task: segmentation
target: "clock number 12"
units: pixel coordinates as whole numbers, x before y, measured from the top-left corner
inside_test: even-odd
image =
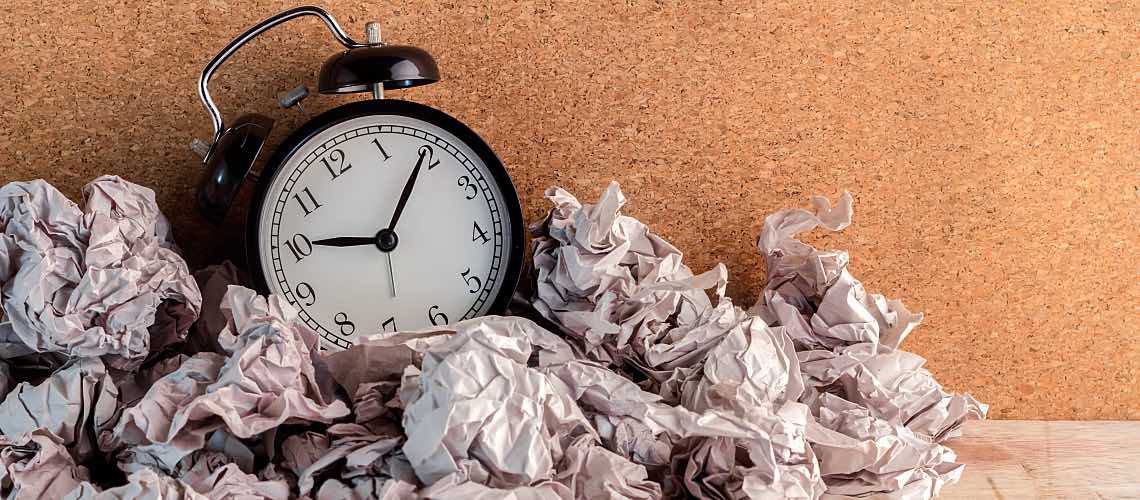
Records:
[[[326,168],[334,181],[337,178],[351,168],[351,164],[345,162],[345,154],[339,149],[334,149],[327,157],[320,160]]]

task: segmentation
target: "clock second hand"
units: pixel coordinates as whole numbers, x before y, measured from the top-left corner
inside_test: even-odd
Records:
[[[312,245],[339,247],[362,246],[376,245],[376,237],[336,237],[313,241]],[[391,251],[383,252],[386,257],[387,265],[389,272],[389,277],[391,296],[396,298],[396,292],[394,274],[392,262]]]
[[[407,180],[402,191],[394,212],[386,231],[390,233],[394,232],[396,225],[400,218],[415,184],[424,160],[427,154],[430,154],[430,147],[425,146],[420,148],[417,162]],[[386,254],[389,273],[390,288],[392,297],[396,297],[396,291],[394,273],[392,262],[391,251],[395,248],[391,248],[384,252]]]
[[[392,259],[391,252],[385,252],[387,259],[388,268],[389,272],[389,276],[391,295],[393,298],[396,297],[396,290],[395,286],[394,273],[392,263]]]
[[[388,233],[393,233],[415,184],[426,155],[430,152],[430,148],[421,147],[418,152],[419,154],[418,160],[413,169],[402,191],[393,215],[386,230]],[[384,252],[387,258],[389,273],[390,288],[392,298],[396,297],[396,290],[394,273],[392,262],[391,252],[395,248],[391,248]]]

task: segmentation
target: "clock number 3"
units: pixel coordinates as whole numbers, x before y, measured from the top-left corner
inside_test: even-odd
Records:
[[[355,330],[355,326],[353,322],[348,320],[347,314],[343,312],[338,312],[334,317],[334,321],[340,328],[340,332],[342,336],[348,336],[353,334]]]
[[[464,175],[459,178],[457,182],[458,186],[464,188],[465,198],[468,200],[474,199],[477,195],[478,191],[475,185],[471,181],[468,176]]]
[[[447,316],[442,312],[435,312],[441,307],[437,305],[433,305],[428,311],[428,316],[429,320],[433,326],[446,325],[449,321]]]
[[[284,244],[292,253],[296,260],[297,263],[312,253],[313,247],[311,242],[305,235],[298,233],[293,236],[292,240],[285,241]]]
[[[468,268],[464,272],[460,273],[462,278],[463,278],[469,287],[468,291],[473,294],[478,292],[482,285],[482,283],[479,277],[474,275],[469,275],[472,269]]]
[[[322,158],[321,162],[327,169],[333,180],[337,179],[342,174],[343,174],[353,166],[345,162],[345,154],[339,149],[334,149],[326,158]]]

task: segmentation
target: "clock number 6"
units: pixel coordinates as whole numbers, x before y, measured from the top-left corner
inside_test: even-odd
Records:
[[[470,180],[469,176],[461,176],[457,182],[458,186],[463,187],[465,193],[470,193],[465,195],[466,200],[473,200],[477,195],[478,191],[474,184]]]
[[[433,326],[446,325],[449,321],[447,316],[442,312],[433,312],[441,307],[437,305],[433,305],[428,312],[428,317]]]
[[[339,149],[334,149],[326,158],[322,158],[321,161],[330,174],[333,180],[337,179],[342,174],[343,174],[353,166],[345,163],[345,154]]]
[[[353,334],[355,330],[355,326],[353,322],[349,321],[346,313],[342,312],[338,312],[334,317],[334,321],[340,328],[340,332],[342,336],[348,336]]]
[[[474,275],[468,276],[472,270],[469,268],[460,274],[470,288],[468,289],[469,293],[473,294],[478,292],[482,285],[482,283],[479,277]]]
[[[296,260],[296,262],[300,262],[303,258],[308,256],[312,253],[313,247],[311,242],[305,235],[298,233],[293,236],[292,240],[285,241],[284,245],[289,248]]]

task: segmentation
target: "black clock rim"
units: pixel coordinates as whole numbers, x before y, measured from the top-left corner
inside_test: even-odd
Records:
[[[522,273],[526,227],[518,194],[503,163],[486,142],[466,125],[444,112],[416,102],[393,99],[383,99],[352,102],[329,110],[308,121],[288,136],[277,148],[260,174],[245,221],[246,229],[245,253],[253,284],[260,293],[268,295],[269,289],[259,255],[259,231],[258,224],[270,184],[285,162],[311,137],[338,123],[355,118],[379,114],[393,114],[421,120],[437,126],[450,133],[471,148],[487,167],[503,198],[502,202],[511,225],[511,234],[508,257],[499,291],[484,315],[503,314],[507,309]]]

